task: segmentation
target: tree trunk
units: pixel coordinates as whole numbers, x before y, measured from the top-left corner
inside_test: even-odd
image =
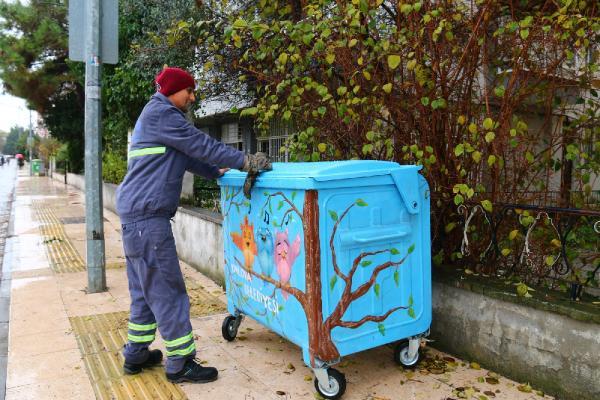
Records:
[[[319,221],[318,192],[314,190],[307,190],[305,193],[303,216],[305,242],[306,272],[306,294],[307,304],[304,305],[308,324],[309,348],[311,366],[316,367],[315,362],[315,358],[324,361],[336,361],[339,357],[339,353],[335,345],[331,339],[331,333],[324,325],[321,294],[322,288],[321,276],[320,255]]]

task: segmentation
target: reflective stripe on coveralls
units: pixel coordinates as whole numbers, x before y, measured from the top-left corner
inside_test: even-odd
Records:
[[[128,159],[135,157],[154,154],[164,154],[166,151],[166,147],[147,147],[149,148],[144,148],[132,150],[128,152]]]
[[[154,341],[155,337],[155,333],[157,325],[156,323],[146,324],[138,324],[130,322],[128,324],[129,331],[128,332],[128,338],[131,342],[140,343],[150,343]]]
[[[195,345],[192,331],[190,333],[184,336],[170,341],[168,340],[164,341],[167,348],[167,356],[171,356],[176,355],[183,356],[187,355],[191,353],[195,350]],[[192,343],[183,348],[176,349],[176,348],[191,342]]]

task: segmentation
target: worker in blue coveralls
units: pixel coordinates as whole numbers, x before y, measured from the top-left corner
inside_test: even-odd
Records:
[[[185,113],[195,100],[195,81],[189,73],[179,68],[164,68],[156,78],[157,91],[144,108],[135,125],[128,155],[128,171],[117,192],[117,210],[121,220],[131,303],[128,327],[128,342],[124,348],[124,373],[135,374],[144,369],[161,363],[163,356],[160,350],[148,350],[158,327],[166,345],[167,357],[165,368],[167,379],[172,382],[210,382],[218,378],[216,368],[199,365],[194,360],[196,349],[190,321],[190,305],[178,259],[170,222],[177,209],[182,188],[183,175],[187,171],[209,178],[221,177],[230,167],[252,172],[271,169],[271,164],[265,153],[245,154],[216,140],[193,126],[185,117]]]

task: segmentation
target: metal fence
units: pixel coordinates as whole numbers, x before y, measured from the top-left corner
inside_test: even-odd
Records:
[[[572,300],[581,299],[583,292],[596,296],[600,295],[600,211],[570,208],[548,207],[517,204],[494,204],[492,209],[486,209],[480,204],[460,204],[453,212],[455,222],[450,222],[434,235],[434,252],[446,251],[453,263],[475,273],[523,282],[532,285],[567,292]]]

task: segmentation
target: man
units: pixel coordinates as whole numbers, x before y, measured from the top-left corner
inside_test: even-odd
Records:
[[[245,154],[214,139],[197,129],[187,121],[184,114],[195,100],[194,92],[195,82],[190,73],[178,68],[165,68],[156,78],[157,91],[144,108],[135,126],[128,156],[128,172],[117,192],[117,210],[121,220],[123,240],[131,300],[128,340],[123,352],[125,360],[124,369],[125,374],[135,374],[162,361],[162,351],[149,349],[158,326],[167,348],[166,376],[170,382],[210,382],[217,378],[218,373],[215,368],[201,366],[194,361],[195,345],[189,315],[190,304],[179,264],[170,222],[177,209],[185,170],[211,179],[220,177],[231,167],[253,172],[272,168],[265,153]]]

